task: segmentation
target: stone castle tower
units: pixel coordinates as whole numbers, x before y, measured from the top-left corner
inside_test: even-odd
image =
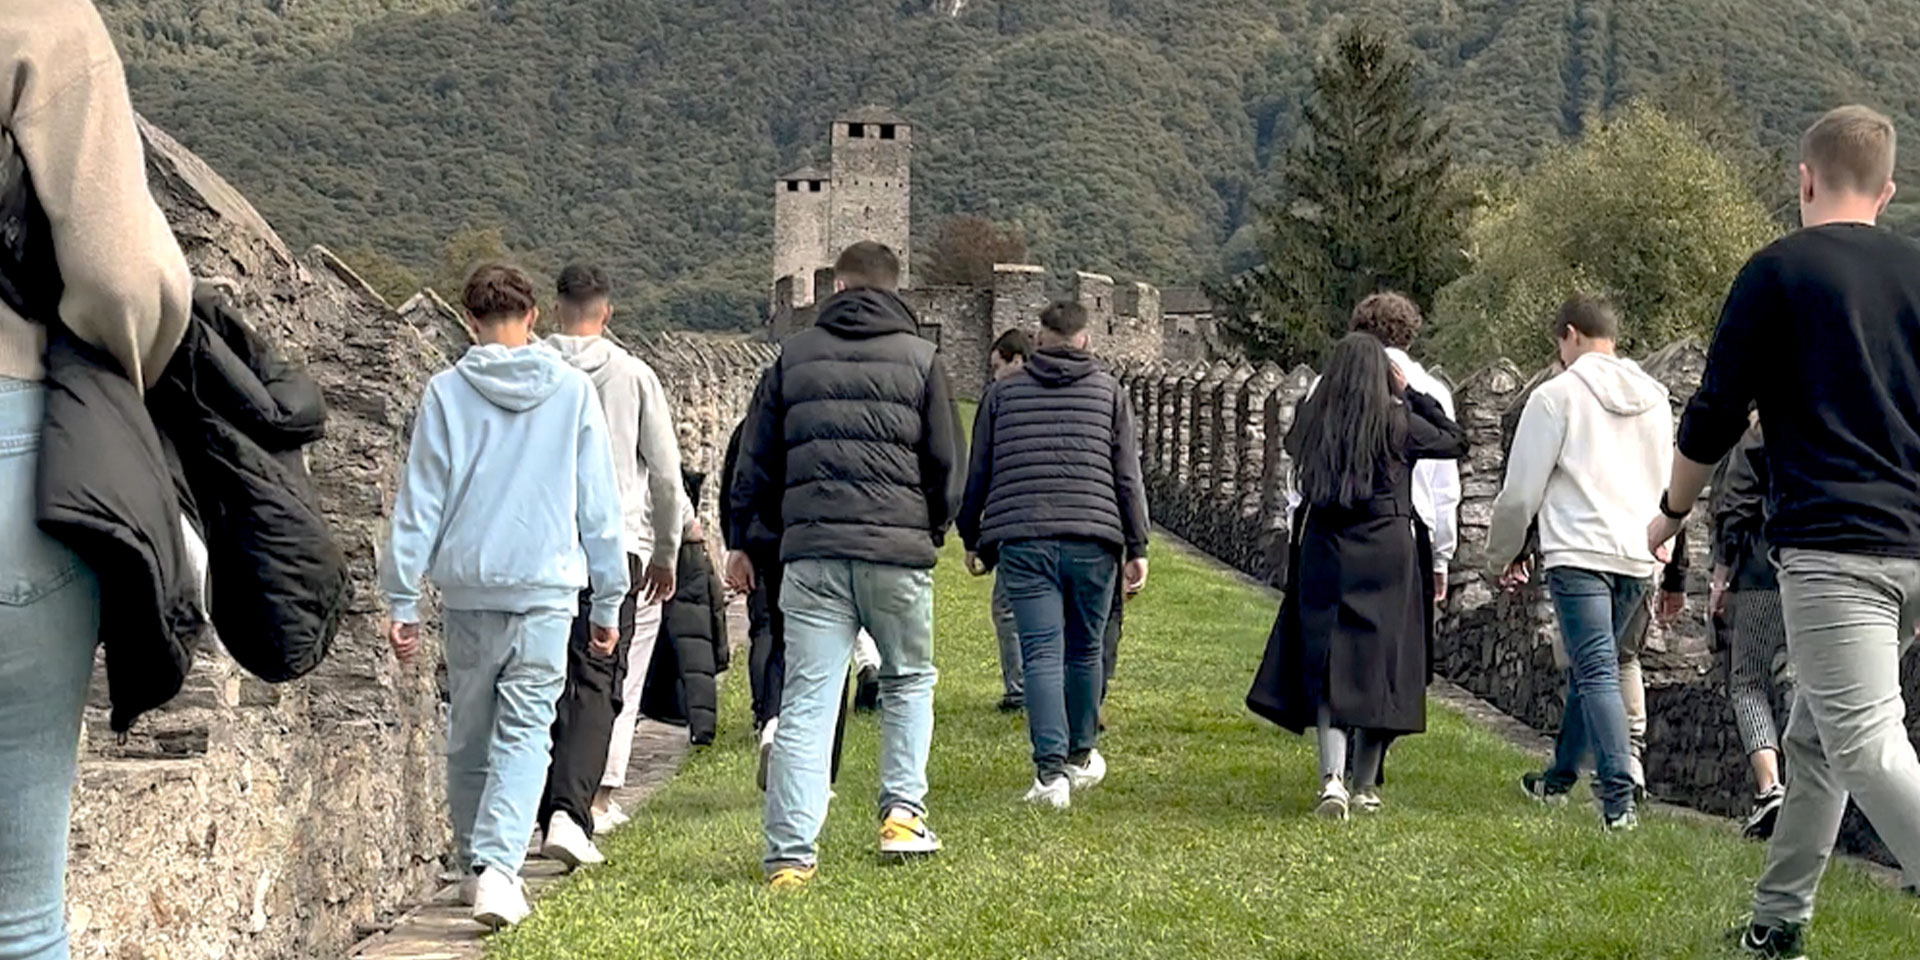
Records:
[[[860,240],[874,240],[890,246],[902,259],[902,288],[911,285],[911,126],[882,107],[859,108],[833,121],[831,132],[831,170],[804,167],[775,180],[773,281],[793,277],[789,306],[806,305],[827,292],[814,290],[814,271],[830,267],[840,251]]]

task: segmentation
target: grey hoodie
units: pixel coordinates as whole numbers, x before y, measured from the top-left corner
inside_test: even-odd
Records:
[[[681,460],[671,409],[660,381],[650,366],[603,336],[582,337],[554,334],[543,341],[592,380],[608,423],[623,517],[625,550],[651,565],[654,560],[670,569],[676,564],[681,534],[679,519]]]
[[[1570,567],[1638,577],[1651,577],[1657,565],[1645,542],[1646,519],[1667,487],[1673,441],[1673,418],[1666,388],[1628,359],[1591,352],[1577,359],[1568,370],[1536,389],[1527,402],[1509,454],[1504,485],[1494,504],[1486,561],[1492,570],[1501,570],[1521,555],[1530,523],[1538,516],[1544,568]]]

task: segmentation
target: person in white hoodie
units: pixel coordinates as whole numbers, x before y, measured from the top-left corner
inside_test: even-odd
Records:
[[[476,920],[495,929],[522,921],[529,911],[519,875],[548,767],[549,732],[566,678],[567,646],[580,590],[590,588],[591,641],[597,654],[609,657],[617,644],[620,607],[629,587],[620,509],[606,421],[588,378],[530,335],[537,311],[529,279],[512,266],[486,265],[469,279],[462,299],[478,340],[453,368],[434,376],[422,398],[379,578],[391,612],[389,638],[398,660],[408,664],[419,650],[423,575],[438,587],[444,607],[444,646],[450,706],[447,735],[447,786],[457,864],[471,875],[461,886]]]
[[[674,593],[682,524],[678,521],[684,496],[677,434],[666,394],[653,369],[604,335],[611,314],[610,283],[600,267],[574,263],[557,277],[558,331],[543,341],[591,379],[607,422],[622,515],[622,546],[633,583],[620,608],[621,641],[611,655],[595,652],[590,643],[589,598],[582,596],[568,655],[568,685],[558,705],[553,734],[553,758],[538,820],[545,830],[542,852],[573,867],[598,864],[605,859],[590,837],[625,822],[625,816],[612,801],[612,790],[624,785],[639,706],[660,629],[663,609]]]
[[[1666,388],[1631,361],[1615,355],[1619,321],[1610,304],[1579,295],[1562,304],[1552,328],[1565,371],[1537,389],[1527,401],[1508,458],[1504,484],[1495,502],[1485,559],[1504,585],[1513,589],[1531,578],[1530,559],[1524,555],[1529,526],[1538,518],[1543,566],[1568,657],[1569,693],[1551,768],[1522,780],[1527,793],[1540,801],[1562,801],[1577,778],[1582,756],[1593,753],[1597,769],[1596,788],[1607,830],[1631,830],[1637,826],[1627,720],[1621,690],[1617,648],[1647,594],[1657,563],[1644,537],[1644,505],[1666,488],[1674,422]]]

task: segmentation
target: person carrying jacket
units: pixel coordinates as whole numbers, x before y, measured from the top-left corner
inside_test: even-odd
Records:
[[[1025,800],[1060,810],[1070,806],[1072,791],[1093,788],[1105,778],[1107,766],[1098,749],[1098,717],[1103,685],[1103,641],[1116,594],[1141,590],[1148,576],[1147,547],[1150,527],[1134,417],[1129,396],[1091,354],[1087,310],[1078,303],[1060,302],[1042,311],[1039,349],[1020,370],[991,386],[975,418],[968,482],[958,522],[970,572],[981,577],[994,567],[1017,620],[1035,778]]]
[[[42,382],[49,326],[58,325],[117,365],[131,402],[160,378],[188,323],[193,282],[189,267],[148,187],[141,145],[118,54],[98,13],[87,0],[0,0],[0,165],[16,153],[31,181],[12,184],[22,201],[30,188],[44,214],[49,250],[41,254],[58,275],[59,288],[18,309],[0,296],[0,771],[0,804],[9,826],[0,836],[0,874],[8,883],[0,913],[0,960],[62,960],[68,955],[64,897],[70,796],[76,772],[78,738],[101,614],[99,584],[73,551],[36,527],[35,491],[47,394]],[[156,470],[135,479],[158,488],[173,482]]]
[[[678,582],[673,598],[666,604],[660,633],[641,706],[643,714],[664,722],[685,724],[691,744],[700,746],[712,743],[716,732],[718,701],[717,675],[727,670],[730,657],[727,627],[726,596],[707,551],[706,534],[697,516],[706,475],[683,470],[685,492],[680,502],[683,528],[677,572]]]
[[[1531,579],[1530,561],[1524,553],[1528,529],[1537,517],[1545,575],[1567,652],[1569,693],[1552,764],[1545,773],[1525,775],[1522,786],[1539,801],[1562,801],[1578,777],[1583,755],[1594,754],[1605,830],[1622,831],[1638,828],[1627,719],[1620,686],[1618,648],[1644,601],[1658,562],[1630,518],[1665,486],[1673,420],[1666,387],[1615,352],[1620,321],[1609,303],[1577,295],[1563,303],[1552,326],[1564,371],[1533,392],[1521,417],[1509,455],[1505,480],[1494,503],[1485,561],[1509,590]]]
[[[736,514],[780,517],[784,574],[781,603],[786,616],[787,668],[781,716],[771,753],[765,811],[765,868],[773,888],[802,887],[815,876],[816,839],[828,805],[828,766],[834,711],[859,629],[871,631],[881,653],[881,854],[890,857],[933,854],[941,844],[926,824],[926,764],[933,727],[932,568],[960,498],[964,449],[958,411],[944,365],[896,290],[901,270],[897,255],[884,245],[865,240],[846,249],[835,263],[837,293],[822,304],[816,326],[789,337],[764,377],[745,427],[731,494]],[[736,590],[750,589],[754,576],[748,556],[736,551],[728,557],[728,580]]]
[[[556,279],[558,331],[542,342],[591,379],[607,424],[622,514],[622,542],[630,584],[620,609],[620,639],[610,657],[593,651],[590,594],[581,595],[568,650],[568,682],[557,706],[550,770],[537,821],[544,831],[543,854],[573,866],[596,865],[605,859],[591,838],[627,820],[612,800],[612,791],[625,783],[638,707],[666,601],[672,596],[679,539],[680,454],[669,402],[654,370],[604,335],[612,312],[608,277],[597,265],[571,264]]]
[[[419,652],[422,576],[435,582],[443,602],[448,691],[447,787],[457,865],[470,876],[461,886],[478,922],[496,928],[516,924],[529,913],[520,874],[548,769],[550,732],[567,675],[567,649],[581,588],[590,588],[593,653],[609,658],[617,647],[620,612],[629,587],[621,508],[606,421],[590,378],[530,336],[538,312],[529,280],[515,268],[492,263],[473,272],[462,300],[479,340],[454,366],[431,379],[421,402],[379,576],[391,610],[390,640],[403,665]]]

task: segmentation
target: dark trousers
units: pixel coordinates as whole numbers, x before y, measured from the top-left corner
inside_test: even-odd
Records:
[[[628,555],[631,588],[620,609],[620,638],[611,657],[600,657],[591,650],[590,591],[583,591],[569,640],[567,680],[557,704],[552,733],[552,756],[536,822],[544,829],[555,811],[564,812],[590,836],[593,832],[591,805],[604,773],[615,718],[623,706],[621,694],[627,657],[637,618],[642,570],[638,556]]]
[[[1106,627],[1118,585],[1119,563],[1112,549],[1100,543],[1062,540],[1021,540],[1000,546],[998,567],[1018,624],[1025,678],[1026,709],[1037,779],[1045,783],[1064,775],[1068,760],[1081,761],[1097,744],[1099,703],[1103,682]]]
[[[1107,699],[1111,680],[1117,667],[1118,649],[1122,632],[1126,599],[1124,584],[1116,582],[1111,609],[1104,630],[1102,648],[1102,680],[1100,690],[1101,704]]]
[[[754,586],[748,597],[750,641],[749,668],[755,729],[779,716],[785,681],[785,619],[780,607],[780,587],[784,572],[776,546],[768,549],[754,548],[747,551],[754,570]],[[836,782],[841,764],[850,682],[842,690],[830,763],[830,782]]]

